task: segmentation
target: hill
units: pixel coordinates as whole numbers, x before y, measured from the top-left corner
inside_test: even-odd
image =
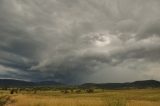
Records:
[[[125,83],[86,83],[78,86],[78,87],[86,89],[88,88],[92,88],[109,89],[121,89],[138,88],[160,88],[160,82],[155,80],[144,80],[142,81],[129,82]],[[63,86],[68,87],[70,86],[59,82],[53,81],[46,81],[34,82],[21,80],[9,79],[0,79],[0,87],[47,87],[52,86],[50,87],[59,86]]]
[[[80,85],[80,87],[85,88],[94,88],[109,89],[123,89],[128,88],[126,89],[131,88],[159,88],[160,86],[160,82],[155,80],[145,80],[143,81],[137,81],[133,82],[121,83],[97,83],[99,84],[95,83],[87,83]]]
[[[64,84],[54,81],[48,81],[34,82],[26,81],[22,80],[8,79],[0,79],[0,87],[23,87],[38,86],[59,86]]]

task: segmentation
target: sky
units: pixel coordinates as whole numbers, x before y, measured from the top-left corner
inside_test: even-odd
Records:
[[[0,78],[6,78],[19,79],[33,81],[52,80],[65,83],[76,84],[88,82],[102,83],[113,82],[127,82],[139,80],[146,80],[151,79],[160,80],[160,5],[160,0],[0,0]]]

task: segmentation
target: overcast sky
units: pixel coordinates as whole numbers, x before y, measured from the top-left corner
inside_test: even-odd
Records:
[[[0,78],[8,78],[21,79],[33,81],[48,80],[53,80],[68,83],[101,82],[125,82],[150,79],[160,80],[160,0],[0,0]]]

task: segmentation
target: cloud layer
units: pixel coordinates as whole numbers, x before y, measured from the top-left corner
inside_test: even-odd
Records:
[[[12,78],[30,80],[38,81],[39,80],[54,80],[67,83],[100,82],[121,82],[153,78],[159,80],[160,80],[160,57],[160,0],[83,0],[11,0],[1,0],[0,3],[0,78]]]

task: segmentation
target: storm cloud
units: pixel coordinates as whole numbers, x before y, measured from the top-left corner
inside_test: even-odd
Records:
[[[160,0],[11,0],[0,0],[0,78],[11,78],[29,80],[37,81],[44,80],[52,80],[68,83],[101,82],[124,82],[147,79],[153,79],[160,80],[160,11]]]

